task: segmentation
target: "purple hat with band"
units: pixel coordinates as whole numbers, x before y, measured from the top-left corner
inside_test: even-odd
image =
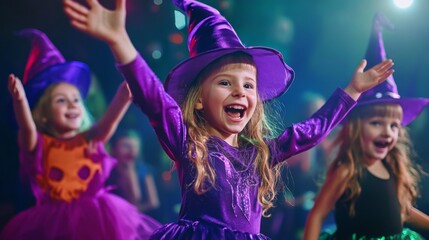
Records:
[[[257,87],[260,98],[264,101],[275,98],[286,92],[293,80],[294,76],[293,70],[285,63],[281,54],[276,50],[264,47],[245,47],[228,21],[215,9],[209,6],[194,0],[173,0],[176,6],[185,12],[189,16],[188,37],[188,46],[190,58],[177,65],[169,74],[165,83],[165,90],[180,104],[184,101],[191,85],[196,79],[199,73],[208,65],[215,60],[225,55],[237,52],[243,52],[252,56],[257,68]]]
[[[412,122],[423,110],[426,105],[429,104],[429,99],[425,98],[402,98],[399,94],[393,76],[390,76],[387,80],[361,94],[356,106],[361,106],[370,104],[385,103],[395,103],[400,104],[403,110],[403,116],[402,125],[405,126]],[[392,25],[384,15],[379,13],[375,15],[373,22],[373,26],[366,54],[367,67],[372,67],[386,59],[386,53],[383,42],[382,33],[383,27],[392,28]]]
[[[66,62],[63,56],[44,33],[36,29],[23,29],[16,34],[30,39],[32,47],[26,65],[24,75],[22,80],[28,101],[31,109],[35,106],[47,87],[53,83],[64,82],[74,85],[78,88],[83,99],[87,96],[91,80],[91,74],[89,68],[85,63],[74,61]]]

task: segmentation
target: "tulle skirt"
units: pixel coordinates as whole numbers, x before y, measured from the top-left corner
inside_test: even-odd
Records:
[[[124,240],[147,239],[155,230],[161,226],[158,222],[151,218],[138,212],[135,207],[123,199],[106,192],[96,197],[82,197],[69,203],[58,201],[53,201],[35,206],[18,214],[4,228],[0,238],[7,240],[11,239],[16,240],[40,239],[47,240],[55,239],[68,240],[91,240],[96,239],[111,240]]]
[[[184,239],[189,240],[202,240],[200,239],[209,240],[268,240],[270,239],[262,234],[253,234],[237,231],[232,230],[226,227],[211,223],[195,221],[180,220],[178,223],[171,223],[164,226],[154,233],[154,235],[150,238],[153,240],[180,240]]]
[[[407,228],[404,228],[400,234],[397,234],[388,236],[376,237],[377,238],[372,237],[368,237],[362,236],[364,237],[357,237],[355,233],[350,239],[351,240],[426,240],[420,234]],[[335,234],[332,234],[325,232],[320,235],[319,240],[340,240],[335,237]]]

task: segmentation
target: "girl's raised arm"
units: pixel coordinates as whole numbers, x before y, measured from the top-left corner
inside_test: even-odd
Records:
[[[120,86],[117,91],[112,101],[109,105],[105,113],[99,121],[91,129],[88,136],[89,140],[93,140],[98,141],[107,142],[116,130],[119,123],[122,119],[129,107],[131,103],[132,97],[128,84],[124,81]]]
[[[89,8],[78,3],[73,0],[64,0],[64,10],[66,14],[70,19],[71,25],[77,29],[106,43],[111,49],[117,63],[122,65],[130,62],[136,58],[137,52],[131,41],[125,28],[126,12],[126,0],[116,0],[116,8],[112,11],[105,8],[96,0],[86,0],[89,6]]]
[[[19,128],[18,133],[18,143],[20,148],[28,152],[32,152],[35,148],[37,143],[37,132],[35,123],[32,117],[32,115],[26,96],[22,83],[14,74],[10,74],[8,80],[8,88],[13,100],[13,106],[17,123]]]

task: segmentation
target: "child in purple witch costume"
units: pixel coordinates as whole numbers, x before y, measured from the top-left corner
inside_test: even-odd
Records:
[[[290,85],[294,74],[291,68],[285,64],[279,52],[265,47],[244,47],[229,23],[217,10],[196,1],[178,1],[174,3],[189,15],[189,48],[191,57],[172,70],[164,87],[133,46],[125,30],[125,0],[118,0],[114,11],[105,10],[96,0],[88,0],[89,8],[71,0],[65,0],[65,11],[74,27],[104,41],[110,46],[120,70],[128,82],[135,101],[149,118],[164,149],[176,165],[181,187],[182,203],[178,222],[165,225],[153,235],[151,239],[269,239],[260,233],[260,217],[271,207],[275,192],[276,168],[289,157],[310,148],[319,142],[347,113],[354,105],[361,92],[372,87],[392,74],[392,61],[386,61],[364,73],[365,62],[361,63],[346,91],[338,89],[323,108],[307,121],[288,127],[278,138],[267,138],[269,131],[262,104],[284,93]]]
[[[20,149],[20,164],[22,174],[30,183],[37,205],[20,213],[9,222],[1,234],[1,239],[65,239],[69,240],[92,239],[147,239],[160,224],[146,216],[140,215],[135,207],[113,194],[108,193],[104,183],[116,161],[105,152],[103,145],[112,135],[131,102],[131,93],[125,81],[119,88],[105,115],[91,128],[88,123],[89,119],[82,100],[87,95],[90,84],[90,71],[85,63],[73,61],[68,63],[43,32],[35,29],[27,29],[19,32],[32,40],[32,47],[23,78],[23,83],[11,73],[9,77],[9,90],[12,97],[15,116],[19,127],[18,142]]]
[[[400,98],[392,76],[388,80],[362,94],[357,102],[357,106],[352,110],[342,128],[337,141],[341,145],[338,154],[329,169],[326,180],[307,219],[305,234],[305,240],[319,239],[320,228],[325,216],[335,207],[336,233],[332,235],[325,233],[321,235],[325,239],[394,240],[407,239],[411,240],[424,239],[415,232],[404,228],[402,223],[406,222],[417,228],[429,230],[429,217],[412,206],[418,194],[418,174],[410,159],[410,143],[405,126],[413,121],[429,102],[427,98]],[[366,55],[369,64],[373,64],[385,58],[386,55],[382,38],[382,27],[388,23],[386,18],[379,14],[374,19],[374,25]]]

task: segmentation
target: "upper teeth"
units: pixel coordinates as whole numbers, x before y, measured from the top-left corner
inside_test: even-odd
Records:
[[[226,107],[236,109],[240,110],[244,110],[244,107],[239,105],[231,105]]]

